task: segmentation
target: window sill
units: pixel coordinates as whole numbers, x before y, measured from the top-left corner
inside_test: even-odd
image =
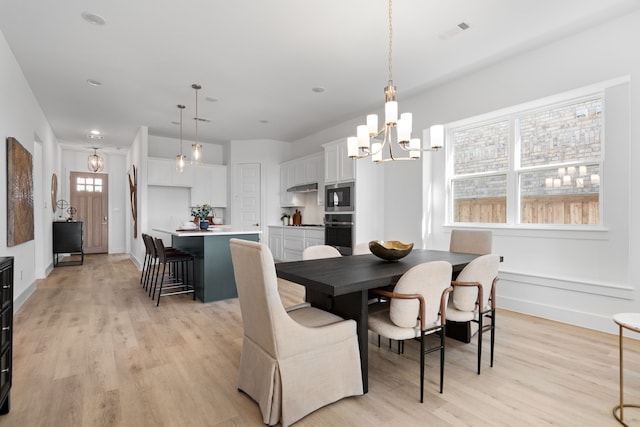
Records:
[[[511,236],[537,238],[554,238],[571,239],[594,240],[608,240],[609,229],[603,226],[587,226],[579,225],[575,226],[540,224],[528,224],[518,225],[475,223],[457,223],[442,225],[445,230],[470,228],[492,230],[495,236]]]

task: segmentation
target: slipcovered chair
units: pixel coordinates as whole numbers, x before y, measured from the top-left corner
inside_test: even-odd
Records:
[[[342,257],[341,253],[334,247],[329,245],[316,245],[307,247],[303,251],[302,258],[303,260],[320,259],[327,258]]]
[[[443,393],[443,378],[444,374],[446,310],[450,287],[452,271],[452,267],[450,263],[443,261],[434,261],[415,266],[410,269],[399,279],[392,292],[380,289],[371,290],[377,294],[390,299],[390,305],[388,310],[380,311],[370,314],[368,320],[368,328],[373,332],[391,339],[401,341],[418,338],[420,342],[420,402],[424,402],[424,364],[425,354],[440,350],[440,393]],[[440,345],[425,349],[426,335],[437,333],[440,337]]]
[[[495,296],[500,257],[499,255],[488,254],[479,257],[470,262],[459,274],[452,284],[454,289],[446,313],[447,321],[464,322],[471,322],[478,325],[478,350],[477,371],[479,375],[481,370],[482,338],[483,332],[491,331],[490,366],[493,368],[495,336],[495,314],[496,300]],[[484,324],[484,318],[490,319],[490,324]]]
[[[451,252],[487,255],[492,252],[492,231],[488,230],[478,230],[454,229],[451,230],[449,251]]]
[[[361,242],[363,243],[356,244],[354,248],[353,247],[352,255],[372,254],[369,248],[369,242]]]
[[[276,272],[272,254],[265,244],[238,239],[230,239],[230,246],[242,317],[244,333],[239,370],[239,388],[257,402],[263,416],[263,423],[274,425],[280,422],[285,427],[297,421],[311,412],[345,397],[363,394],[363,389],[359,350],[354,320],[345,320],[335,315],[303,304],[297,309],[286,312],[278,293]]]

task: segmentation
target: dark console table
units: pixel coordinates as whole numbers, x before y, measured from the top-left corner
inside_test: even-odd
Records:
[[[68,265],[82,265],[84,260],[83,245],[83,221],[75,221],[61,222],[53,222],[53,245],[54,267]],[[69,261],[59,262],[59,253],[75,255],[80,255],[80,261]]]
[[[12,383],[12,352],[13,308],[13,257],[0,257],[0,321],[1,325],[0,334],[0,415],[8,414],[10,408],[10,391]]]

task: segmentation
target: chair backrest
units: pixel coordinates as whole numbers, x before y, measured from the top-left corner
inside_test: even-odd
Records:
[[[276,271],[274,261],[271,252],[267,246],[260,243],[239,239],[231,238],[230,247],[243,324],[244,334],[273,357],[277,357],[277,332],[285,321],[294,322],[287,314],[282,303],[278,292]]]
[[[353,255],[372,254],[369,248],[369,242],[363,242],[355,245],[353,249],[352,254]]]
[[[146,254],[155,258],[156,256],[154,244],[151,236],[145,233],[142,233],[143,244],[144,243],[145,244]]]
[[[492,230],[471,230],[455,229],[451,231],[449,251],[459,253],[480,254],[482,255],[491,253],[492,249]]]
[[[478,282],[482,285],[483,295],[482,308],[486,307],[491,294],[492,286],[494,280],[498,274],[500,259],[499,255],[490,254],[479,257],[470,262],[457,276],[456,281],[463,282]],[[475,311],[478,292],[477,287],[459,287],[454,287],[452,298],[453,305],[457,310],[464,311]]]
[[[405,294],[420,294],[424,297],[426,305],[425,310],[425,324],[432,324],[438,320],[442,292],[450,286],[452,274],[452,265],[445,261],[432,261],[414,266],[402,275],[394,288],[394,292]],[[419,301],[415,299],[408,300],[392,298],[390,304],[390,318],[395,325],[402,327],[414,327],[419,326]]]
[[[149,236],[151,240],[151,244],[155,244],[155,251],[160,262],[162,263],[166,263],[166,253],[163,241],[159,238],[155,238],[153,241],[153,237]]]
[[[302,259],[305,260],[341,257],[341,254],[335,247],[327,245],[316,245],[305,248],[302,255]]]

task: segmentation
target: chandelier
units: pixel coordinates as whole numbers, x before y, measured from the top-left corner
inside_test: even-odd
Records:
[[[88,156],[87,162],[88,170],[95,173],[103,171],[104,167],[104,160],[101,156],[97,154],[97,147],[91,147],[94,151],[94,153]]]
[[[195,91],[195,118],[194,116],[195,124],[195,143],[191,147],[191,164],[202,164],[202,145],[198,143],[198,122],[201,120],[198,115],[198,91],[202,87],[198,84],[192,84],[192,87]]]
[[[388,55],[388,85],[384,88],[385,98],[385,114],[383,126],[378,128],[378,116],[374,114],[367,115],[366,124],[357,126],[356,137],[347,137],[348,151],[348,156],[353,159],[369,157],[376,163],[400,160],[411,160],[420,158],[420,151],[435,151],[443,147],[444,137],[444,127],[440,125],[430,126],[430,147],[422,148],[420,138],[411,138],[412,126],[412,113],[402,113],[398,119],[398,105],[395,99],[396,91],[392,77],[392,44],[393,40],[392,13],[392,0],[389,0],[388,13],[389,36]],[[394,135],[395,133],[395,142],[403,152],[408,152],[408,156],[399,157],[393,153]],[[388,145],[388,157],[383,157],[383,149]],[[371,142],[371,138],[375,139]]]
[[[184,169],[186,158],[182,153],[182,113],[185,106],[178,103],[177,108],[179,109],[180,115],[179,114],[180,120],[179,119],[180,132],[179,153],[176,157],[176,170],[180,173],[182,173]]]

